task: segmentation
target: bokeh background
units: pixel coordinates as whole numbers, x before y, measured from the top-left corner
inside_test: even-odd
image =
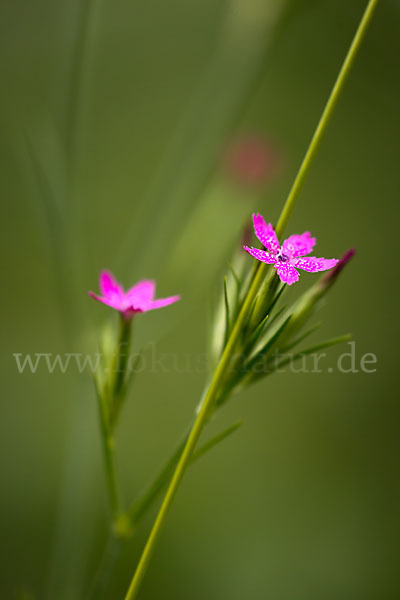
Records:
[[[96,404],[90,374],[75,369],[18,373],[13,353],[95,352],[100,329],[113,315],[87,297],[87,289],[96,289],[99,270],[107,266],[128,286],[143,276],[157,278],[159,295],[182,293],[182,303],[137,319],[135,346],[150,342],[156,353],[176,356],[176,368],[139,373],[117,435],[118,467],[127,501],[133,498],[171,451],[196,407],[207,375],[185,365],[204,352],[209,308],[246,218],[256,209],[275,222],[364,8],[365,0],[182,0],[138,2],[87,0],[19,2],[3,0],[0,7],[0,170],[2,270],[1,452],[1,598],[71,600],[86,598],[107,537],[108,514]],[[230,438],[190,468],[177,497],[139,596],[144,599],[202,600],[206,598],[387,600],[399,597],[399,514],[397,354],[400,91],[400,3],[396,0],[381,2],[288,229],[295,232],[309,229],[319,237],[318,255],[339,257],[349,246],[357,247],[357,256],[330,294],[322,313],[324,324],[314,341],[351,331],[355,337],[357,365],[365,352],[377,355],[377,372],[277,374],[231,400],[210,428],[216,431],[241,417],[245,424]],[[125,546],[104,598],[122,599],[155,513],[150,514]],[[296,296],[313,280],[306,273],[292,292]],[[329,366],[346,349],[329,351]]]

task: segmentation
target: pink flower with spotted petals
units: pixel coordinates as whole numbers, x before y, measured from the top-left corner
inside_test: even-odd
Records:
[[[253,220],[255,233],[257,237],[266,249],[266,251],[246,246],[243,247],[248,253],[258,260],[269,264],[273,264],[282,282],[291,285],[299,280],[298,268],[310,272],[316,272],[328,270],[335,266],[339,261],[336,259],[330,259],[311,257],[307,256],[313,249],[316,242],[316,238],[312,237],[309,231],[299,235],[293,235],[286,239],[281,247],[272,225],[266,223],[263,217],[259,214],[253,214]]]
[[[99,287],[102,295],[98,295],[90,291],[89,295],[96,300],[105,304],[119,311],[125,318],[130,319],[134,314],[164,307],[174,303],[180,300],[180,296],[172,296],[160,299],[154,299],[155,291],[155,282],[151,280],[141,280],[134,286],[125,292],[122,286],[116,281],[111,273],[107,271],[102,271],[100,275]]]

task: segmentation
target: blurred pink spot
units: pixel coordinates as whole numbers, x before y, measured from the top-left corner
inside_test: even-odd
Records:
[[[277,150],[267,139],[260,136],[250,136],[238,140],[229,147],[226,154],[226,169],[229,175],[241,184],[250,185],[257,185],[271,181],[277,175],[279,163],[279,159]]]

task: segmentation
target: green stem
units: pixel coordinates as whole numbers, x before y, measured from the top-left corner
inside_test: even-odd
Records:
[[[118,343],[113,364],[110,382],[110,403],[109,426],[111,431],[114,430],[126,393],[127,371],[129,356],[131,332],[132,319],[126,319],[122,314],[120,317],[120,329]]]
[[[96,385],[99,406],[101,426],[101,433],[105,464],[105,471],[108,491],[112,510],[114,525],[115,530],[122,513],[121,504],[118,489],[117,478],[115,466],[115,447],[113,431],[115,427],[115,423],[125,391],[124,387],[129,350],[131,327],[131,319],[125,319],[121,314],[120,321],[120,327],[117,345],[114,358],[109,376],[109,381],[102,390]]]
[[[110,531],[107,543],[99,566],[86,596],[87,600],[99,600],[106,597],[112,574],[123,548],[126,543],[125,539],[116,537],[114,533]]]
[[[131,331],[131,327],[132,319],[126,319],[122,314],[120,317],[120,331],[116,355],[115,368],[115,378],[114,391],[113,389],[114,396],[118,396],[123,391],[127,364],[129,355]]]
[[[280,216],[276,231],[279,238],[286,226],[302,188],[307,175],[315,157],[324,133],[329,123],[355,59],[364,36],[379,0],[369,0],[368,4],[352,42],[331,92],[311,141],[295,179],[288,197]]]
[[[246,320],[264,279],[268,265],[263,263],[256,273],[213,377],[178,463],[151,531],[134,575],[124,600],[133,600],[136,596],[158,539],[170,507],[173,501],[198,440],[219,392],[219,386],[223,382],[226,372],[229,367],[231,357],[241,336]],[[276,227],[277,234],[281,236],[298,197],[307,174],[314,158],[323,134],[330,119],[366,30],[378,0],[370,0],[342,67],[338,77],[299,171],[296,177]]]
[[[130,527],[134,530],[138,523],[153,505],[159,495],[169,482],[174,470],[183,450],[191,429],[190,427],[184,437],[152,483],[131,506],[126,513],[129,521]],[[191,457],[191,464],[208,452],[237,429],[243,422],[238,421],[200,446]]]
[[[158,514],[126,596],[126,600],[132,600],[136,595],[152,553],[159,536],[167,514],[192,455],[194,449],[209,415],[209,411],[217,397],[219,385],[225,375],[225,370],[229,366],[231,355],[239,338],[249,310],[256,295],[262,279],[259,271],[254,280],[224,351],[209,388],[200,409],[178,463]]]
[[[132,527],[135,527],[137,523],[152,505],[169,481],[173,473],[175,467],[184,448],[190,432],[192,425],[191,425],[176,448],[155,479],[139,498],[139,499],[134,502],[127,512],[127,517],[128,515]]]
[[[115,524],[121,513],[121,509],[118,489],[115,465],[115,448],[114,439],[109,427],[109,420],[107,404],[103,394],[98,393],[98,397],[101,428],[101,434],[103,446],[105,470],[108,493],[109,493],[110,501],[114,524]]]
[[[115,530],[122,513],[121,504],[118,489],[118,481],[115,468],[115,453],[114,432],[115,424],[125,391],[125,382],[126,370],[128,359],[131,330],[131,319],[125,319],[121,314],[119,336],[112,368],[111,367],[110,382],[102,389],[97,389],[97,395],[99,403],[101,430],[101,435],[103,444],[104,460],[108,492],[109,494]]]

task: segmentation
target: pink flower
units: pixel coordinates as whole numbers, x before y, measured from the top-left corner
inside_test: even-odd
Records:
[[[178,295],[160,299],[154,299],[155,289],[155,282],[151,280],[141,280],[134,286],[125,292],[122,286],[116,281],[111,273],[107,271],[102,271],[100,275],[99,285],[102,296],[97,295],[90,291],[89,295],[93,298],[119,311],[127,319],[131,318],[134,314],[164,307],[176,302],[181,298]]]
[[[330,259],[311,257],[306,256],[312,251],[317,239],[312,237],[309,231],[299,235],[292,235],[284,241],[281,248],[278,240],[272,225],[270,223],[267,225],[263,217],[258,214],[253,214],[253,219],[255,234],[267,251],[262,250],[245,246],[244,249],[255,258],[263,262],[274,265],[282,282],[291,285],[299,280],[299,274],[297,268],[310,272],[316,272],[328,270],[336,265],[339,261],[336,259]]]

